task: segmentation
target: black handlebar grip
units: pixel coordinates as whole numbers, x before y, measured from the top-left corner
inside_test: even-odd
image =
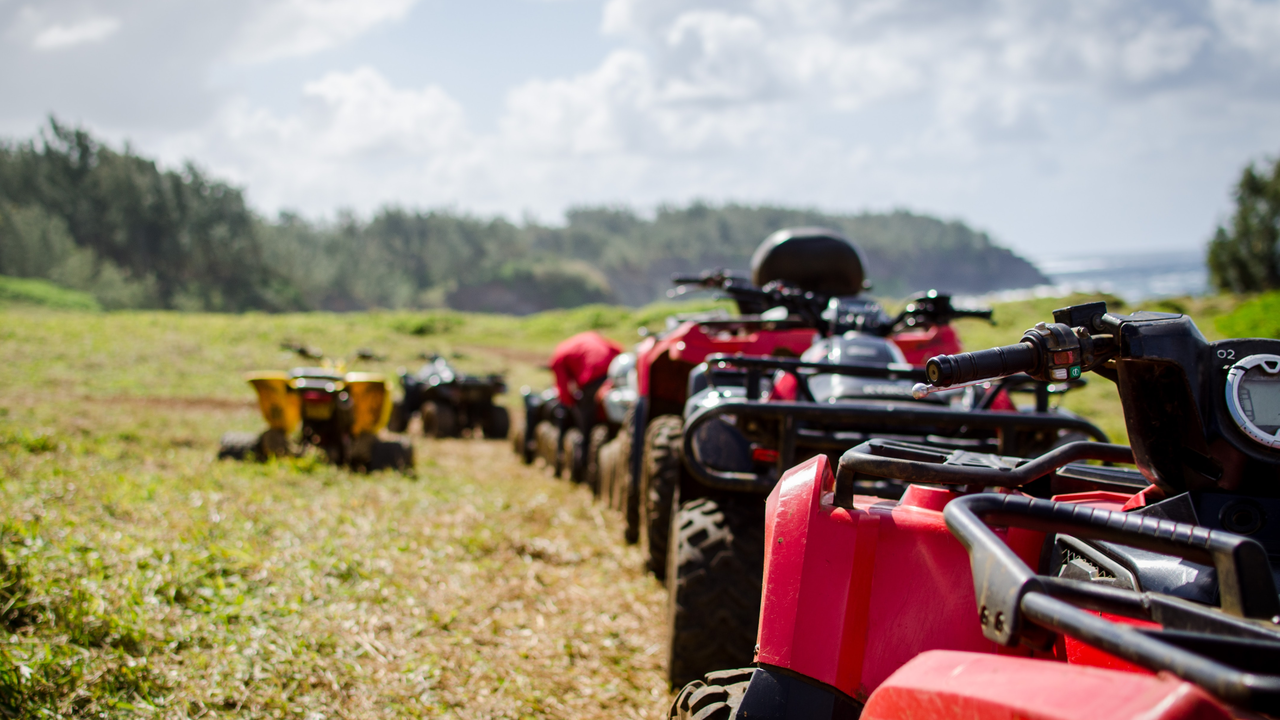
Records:
[[[1022,342],[1017,344],[978,351],[937,356],[928,360],[926,364],[926,376],[934,387],[944,387],[1035,370],[1040,364],[1040,349],[1029,342]]]

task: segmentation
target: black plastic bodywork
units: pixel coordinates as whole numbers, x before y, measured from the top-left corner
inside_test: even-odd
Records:
[[[291,381],[290,392],[300,395],[301,413],[301,440],[306,445],[311,445],[323,450],[331,462],[342,463],[347,461],[348,439],[352,422],[352,404],[347,392],[341,388],[343,377],[329,369],[320,367],[299,367],[291,370],[289,374]]]
[[[836,689],[780,668],[760,664],[754,671],[749,684],[736,713],[735,718],[767,720],[855,720],[861,715],[861,704]]]

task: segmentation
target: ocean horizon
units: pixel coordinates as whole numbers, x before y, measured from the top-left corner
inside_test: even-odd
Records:
[[[1005,290],[970,298],[982,302],[1003,302],[1036,297],[1056,297],[1079,293],[1109,293],[1131,303],[1171,297],[1199,296],[1211,293],[1204,249],[1197,250],[1155,251],[1109,255],[1027,257],[1049,279],[1049,283],[1032,287]]]

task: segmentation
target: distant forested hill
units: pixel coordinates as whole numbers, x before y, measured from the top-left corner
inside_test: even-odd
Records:
[[[745,270],[752,251],[772,230],[795,225],[823,225],[843,231],[863,250],[876,292],[891,296],[928,288],[968,293],[1034,285],[1046,280],[1031,264],[964,225],[909,213],[838,215],[775,207],[694,205],[660,208],[651,220],[624,208],[578,208],[568,212],[565,226],[515,225],[501,218],[482,218],[450,211],[412,211],[389,206],[366,221],[347,214],[321,224],[287,213],[270,220],[250,211],[241,190],[207,176],[191,164],[178,171],[164,169],[127,149],[113,149],[82,131],[52,122],[38,139],[0,144],[0,275],[41,278],[90,294],[107,308],[148,307],[218,311],[453,307],[458,309],[522,313],[599,301],[641,305],[663,296],[672,273],[715,267]]]

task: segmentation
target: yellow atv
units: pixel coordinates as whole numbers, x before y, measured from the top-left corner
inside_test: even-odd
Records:
[[[370,471],[385,469],[407,470],[413,466],[412,446],[405,440],[381,440],[377,433],[387,425],[392,409],[391,387],[383,374],[345,371],[345,363],[326,360],[318,366],[293,368],[290,372],[262,371],[249,373],[245,376],[258,395],[259,407],[269,428],[260,433],[228,432],[221,439],[218,458],[264,460],[270,457],[301,455],[309,446],[319,449],[332,463]],[[304,347],[285,345],[307,359],[321,360],[321,353]],[[374,359],[373,353],[361,350],[357,359]]]

